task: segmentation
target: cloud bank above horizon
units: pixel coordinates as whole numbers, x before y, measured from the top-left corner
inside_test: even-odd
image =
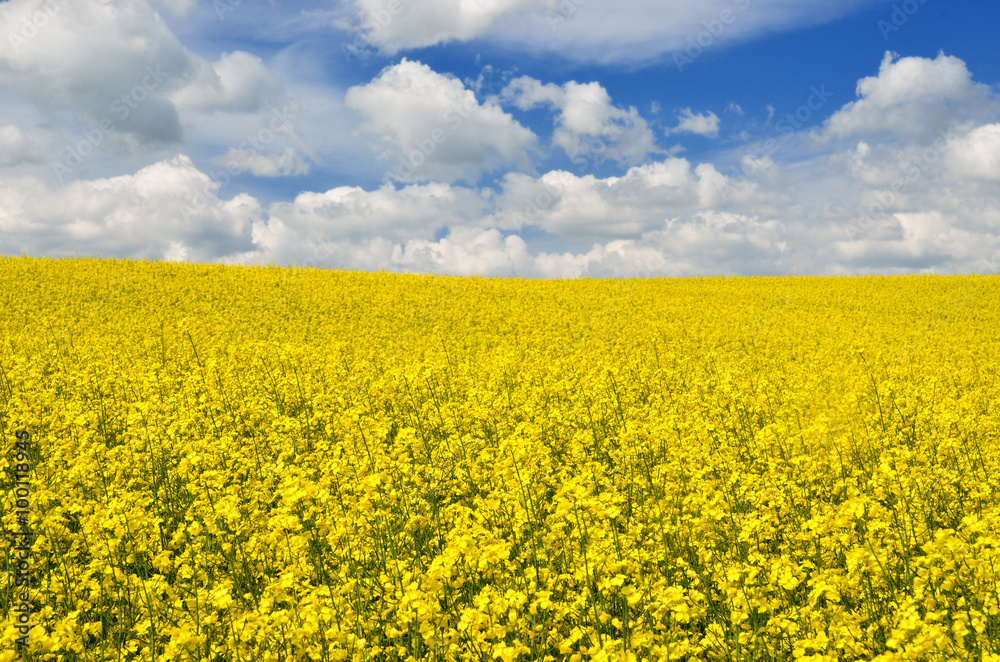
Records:
[[[1000,96],[996,79],[982,79],[966,60],[944,49],[915,56],[892,48],[895,31],[918,30],[923,7],[899,18],[888,3],[743,0],[673,3],[668,9],[643,0],[625,5],[597,0],[511,0],[474,4],[442,0],[364,0],[317,3],[298,9],[167,0],[8,0],[0,5],[0,251],[5,254],[126,256],[246,264],[289,263],[377,270],[558,278],[727,274],[959,273],[1000,271]],[[847,30],[860,12],[877,56],[839,70],[817,68],[814,82],[748,90],[739,71],[722,90],[698,85],[742,47],[768,58],[799,30]],[[253,13],[259,8],[274,28],[266,48]]]

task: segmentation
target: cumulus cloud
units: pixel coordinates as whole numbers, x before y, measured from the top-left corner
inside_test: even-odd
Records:
[[[1000,247],[1000,197],[996,182],[948,183],[947,158],[940,170],[926,173],[929,181],[889,203],[875,223],[846,232],[857,219],[850,206],[834,210],[814,206],[807,214],[764,179],[742,182],[742,190],[708,163],[695,165],[674,157],[630,169],[623,177],[598,178],[557,171],[537,177],[521,173],[508,174],[498,192],[443,183],[416,184],[401,188],[389,183],[373,191],[343,186],[321,193],[307,193],[266,207],[245,193],[223,201],[215,184],[185,157],[175,157],[126,176],[75,182],[56,192],[32,177],[0,184],[0,235],[16,237],[16,245],[5,242],[5,251],[58,255],[74,252],[240,262],[288,262],[401,271],[558,277],[738,273],[827,273],[934,269],[952,272],[995,263]],[[823,166],[813,174],[855,183],[848,168],[838,171]],[[855,192],[859,201],[881,199],[881,189],[860,185]],[[948,150],[970,137],[964,134],[947,145]]]
[[[171,93],[183,87],[196,62],[144,0],[132,2],[102,2],[91,0],[53,4],[40,0],[21,0],[0,4],[0,33],[14,36],[0,41],[0,82],[44,109],[80,111],[94,126],[106,119],[114,121],[118,135],[126,135],[143,144],[165,144],[179,141],[182,133],[176,109],[169,99]]]
[[[563,171],[552,171],[538,178],[517,174],[508,175],[504,180],[497,221],[500,227],[515,229],[533,225],[553,234],[570,237],[599,237],[635,235],[661,225],[668,216],[698,209],[708,201],[702,196],[703,186],[715,171],[708,165],[694,170],[686,159],[668,157],[665,161],[634,167],[621,177],[599,178],[592,175],[579,176]]]
[[[725,176],[710,163],[695,164],[676,156],[630,168],[623,176],[602,178],[554,170],[541,176],[508,172],[495,192],[445,184],[413,186],[399,189],[387,184],[375,192],[346,187],[321,194],[303,194],[292,203],[273,206],[262,222],[254,260],[280,254],[280,260],[306,259],[376,269],[554,277],[742,273],[765,274],[996,270],[1000,264],[1000,184],[992,178],[994,125],[985,125],[952,135],[934,146],[935,156],[921,144],[883,144],[833,153],[829,158],[786,164],[763,157],[738,178]],[[798,189],[786,176],[789,166],[801,170],[800,179],[817,183],[820,192]],[[875,214],[871,223],[859,222],[862,213]],[[447,218],[448,233],[441,237],[439,225]]]
[[[71,112],[86,126],[102,129],[102,148],[126,153],[149,152],[182,142],[185,137],[180,113],[187,110],[253,113],[261,107],[263,98],[280,93],[281,85],[256,56],[241,52],[224,54],[217,62],[210,64],[183,46],[147,0],[75,0],[69,3],[46,0],[13,0],[0,3],[0,33],[8,36],[0,41],[0,83],[47,114]],[[186,13],[194,4],[188,0],[170,0],[159,3],[176,13]]]
[[[678,116],[678,125],[671,129],[666,130],[667,135],[686,132],[701,135],[708,137],[717,137],[719,129],[719,117],[711,111],[701,114],[694,114],[690,108],[684,108]]]
[[[261,108],[267,99],[279,95],[282,91],[281,82],[267,70],[260,58],[242,51],[223,54],[216,63],[200,62],[190,84],[179,90],[171,97],[177,108],[212,112],[216,111],[255,112]]]
[[[261,233],[260,244],[271,250],[291,250],[302,242],[321,243],[376,235],[391,239],[432,239],[436,230],[448,226],[475,225],[484,214],[488,204],[484,193],[473,189],[440,183],[406,185],[399,189],[389,183],[373,191],[366,191],[358,187],[338,187],[322,193],[302,193],[292,202],[276,203],[269,208],[268,229]],[[294,237],[293,243],[288,245],[281,243],[286,237]]]
[[[390,8],[383,0],[356,0],[358,15],[362,26],[367,29],[369,40],[391,54],[401,49],[429,46],[454,40],[467,40],[483,35],[503,19],[520,14],[545,12],[550,2],[546,0],[494,0],[490,2],[457,2],[453,0],[439,0],[416,2],[412,0],[400,0]]]
[[[473,228],[460,228],[438,241],[418,240],[408,242],[392,252],[392,262],[399,268],[415,271],[445,274],[484,275],[516,275],[532,264],[525,241],[517,235],[504,236],[496,229],[477,230]]]
[[[606,89],[596,82],[583,84],[571,81],[562,85],[544,84],[533,78],[525,76],[512,80],[501,93],[502,98],[524,111],[542,105],[547,105],[557,110],[556,125],[552,140],[553,144],[563,149],[574,163],[584,163],[589,160],[599,161],[610,159],[627,166],[641,163],[651,153],[657,151],[652,131],[634,107],[626,109],[614,106]]]
[[[997,108],[987,86],[973,82],[971,74],[962,60],[942,53],[933,59],[914,57],[899,58],[895,53],[886,52],[877,76],[863,78],[857,85],[858,100],[847,104],[827,120],[821,136],[842,138],[892,136],[912,141],[930,142],[950,124],[968,122],[987,116]]]
[[[56,255],[89,254],[164,257],[170,250],[191,260],[212,261],[252,249],[251,223],[261,215],[260,204],[250,196],[241,194],[226,202],[215,196],[219,186],[197,169],[187,157],[179,156],[147,167],[131,175],[73,182],[55,192],[36,178],[23,178],[0,183],[0,233],[11,235],[5,251]]]
[[[837,243],[837,256],[845,266],[857,268],[904,270],[930,270],[964,263],[975,269],[975,256],[987,257],[975,245],[976,241],[982,239],[975,234],[955,225],[956,220],[938,211],[902,213],[893,214],[890,225],[881,228],[879,233],[872,232],[863,240]],[[989,242],[995,251],[997,242]]]
[[[784,0],[687,0],[665,3],[660,0],[633,0],[625,4],[617,0],[495,0],[488,2],[460,2],[456,0],[400,0],[391,6],[383,0],[355,0],[355,23],[362,28],[369,42],[389,53],[457,40],[486,39],[507,48],[539,53],[553,53],[576,60],[607,62],[647,60],[672,53],[680,53],[705,32],[712,48],[721,48],[765,33],[797,26],[814,25],[836,19],[862,6],[875,4],[880,0],[809,0],[791,3]],[[706,24],[721,26],[708,33]]]
[[[342,185],[265,205],[245,193],[223,200],[221,187],[183,156],[163,160],[128,175],[80,180],[60,188],[31,177],[5,176],[0,182],[0,237],[4,252],[61,255],[75,252],[237,262],[289,262],[402,271],[560,277],[737,273],[838,273],[1000,270],[1000,123],[979,119],[956,105],[946,133],[929,140],[917,133],[884,135],[876,125],[820,145],[821,153],[801,149],[811,135],[792,131],[782,149],[743,155],[743,170],[730,176],[710,159],[700,162],[667,154],[631,167],[619,176],[578,175],[560,170],[542,173],[508,172],[492,188],[457,184],[460,162],[480,171],[526,155],[535,138],[497,105],[479,104],[462,83],[406,60],[352,91],[354,107],[366,122],[361,133],[377,140],[390,157],[430,137],[455,103],[468,103],[468,115],[424,158],[451,180],[390,182],[374,189]],[[524,79],[507,99],[528,108],[543,104],[557,109],[569,135],[585,135],[602,113],[619,111],[598,85],[585,88],[574,98],[568,87]],[[219,157],[259,174],[293,174],[304,164],[283,145],[270,153],[231,152]],[[30,152],[36,129],[0,128],[0,155]],[[919,100],[920,108],[934,108],[969,85],[960,85]],[[895,75],[891,70],[881,82],[866,85],[859,101],[881,98],[881,85]],[[522,139],[519,148],[505,153],[498,135]],[[997,111],[988,97],[978,112],[986,116]],[[855,103],[840,112],[867,113]],[[439,152],[452,144],[461,154]]]
[[[993,265],[994,272],[1000,264],[1000,179],[991,147],[996,145],[996,125],[990,124],[966,129],[951,128],[931,143],[907,142],[870,143],[861,140],[854,148],[834,153],[829,160],[825,186],[831,190],[829,208],[839,210],[830,217],[838,226],[830,261],[850,270],[865,267],[876,269],[935,269],[941,271],[981,270],[982,265]]]
[[[782,223],[757,217],[705,210],[684,219],[669,219],[658,229],[646,232],[635,240],[616,240],[596,244],[587,252],[558,254],[542,253],[536,257],[536,269],[545,276],[570,278],[579,277],[612,277],[623,273],[666,276],[721,273],[731,270],[753,273],[781,274],[794,264],[783,260],[784,254],[789,252],[786,229]]]
[[[950,172],[959,178],[992,182],[1000,182],[1000,124],[989,124],[975,128],[966,135],[951,142],[947,154],[947,162]]]
[[[329,148],[305,139],[300,131],[314,134],[319,128],[302,126],[301,102],[297,99],[285,99],[274,105],[269,104],[256,113],[199,113],[190,117],[196,132],[204,137],[201,142],[212,144],[216,150],[224,150],[209,160],[213,165],[224,166],[229,175],[218,175],[223,179],[245,172],[264,177],[282,177],[309,174],[313,164],[322,166],[323,160],[316,149]]]
[[[452,182],[460,180],[474,182],[484,173],[512,164],[526,169],[530,167],[530,152],[536,148],[536,136],[507,113],[493,99],[480,104],[472,91],[456,78],[439,74],[426,65],[404,59],[398,64],[387,68],[369,84],[349,88],[344,102],[364,119],[358,132],[371,139],[380,158],[388,163],[390,177],[402,182],[437,181]]]

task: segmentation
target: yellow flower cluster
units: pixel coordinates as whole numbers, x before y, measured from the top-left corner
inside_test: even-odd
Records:
[[[0,426],[8,458],[0,476],[4,531],[16,531],[14,463],[16,429],[31,431],[32,628],[25,651],[15,647],[17,594],[9,584],[0,585],[0,661],[33,660],[504,660],[878,660],[1000,660],[1000,279],[988,276],[531,281],[114,260],[4,258],[0,260]],[[0,571],[13,578],[13,555],[5,554]]]

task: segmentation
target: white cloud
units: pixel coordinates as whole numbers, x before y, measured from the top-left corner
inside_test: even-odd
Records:
[[[632,0],[626,3],[615,0],[492,0],[488,2],[465,2],[458,0],[399,0],[391,5],[383,0],[355,0],[356,24],[362,26],[370,43],[390,53],[457,40],[486,39],[509,49],[536,53],[555,53],[574,60],[609,62],[645,60],[676,52],[680,56],[693,43],[704,42],[694,59],[707,49],[721,48],[762,34],[795,26],[814,25],[836,19],[862,6],[876,4],[880,0],[808,0],[797,2],[778,0],[677,0],[665,4],[662,0]]]
[[[669,135],[678,133],[687,132],[714,138],[718,136],[719,126],[719,117],[711,111],[701,114],[694,114],[690,108],[684,108],[678,116],[678,125],[672,129],[667,129],[665,134]]]
[[[803,213],[799,203],[768,182],[770,175],[752,176],[725,195],[727,179],[709,164],[693,165],[677,157],[633,168],[621,177],[598,178],[557,171],[538,177],[513,172],[504,179],[499,193],[440,183],[396,187],[389,183],[373,191],[343,186],[321,193],[302,193],[291,202],[275,203],[266,208],[244,193],[228,201],[217,198],[218,186],[182,156],[141,169],[135,175],[75,182],[57,191],[30,177],[0,183],[0,235],[17,239],[4,241],[4,251],[64,255],[78,250],[86,254],[151,256],[173,259],[326,264],[371,269],[554,277],[736,273],[819,273],[917,269],[962,270],[995,263],[1000,247],[1000,198],[996,182],[980,182],[946,193],[947,170],[927,173],[932,182],[914,186],[909,199],[898,197],[873,226],[846,233],[855,216],[850,207]],[[823,174],[833,186],[838,176],[852,178],[852,171],[821,166],[813,175]],[[880,189],[862,185],[856,188],[859,202],[880,199]],[[542,239],[527,239],[528,227],[545,231]]]
[[[610,277],[625,273],[648,276],[671,276],[726,273],[736,269],[744,273],[781,273],[793,264],[784,260],[784,253],[789,251],[785,227],[779,222],[724,212],[702,211],[686,219],[670,219],[659,229],[644,233],[637,240],[615,240],[602,244],[596,244],[587,253],[540,254],[536,260],[536,267],[542,275],[553,277]]]
[[[472,189],[439,183],[408,185],[397,190],[391,183],[373,191],[366,191],[358,187],[338,187],[322,193],[302,193],[289,203],[276,203],[269,208],[268,228],[261,231],[261,245],[270,250],[289,251],[289,257],[303,241],[315,244],[376,236],[397,240],[432,238],[437,229],[449,226],[475,225],[484,215],[488,205],[483,193]],[[283,237],[295,237],[292,244],[283,244]]]
[[[50,0],[12,0],[0,4],[0,51],[0,84],[35,105],[42,115],[61,117],[58,130],[66,130],[63,138],[76,144],[82,131],[102,128],[101,149],[116,154],[149,154],[184,141],[187,123],[182,121],[181,113],[188,110],[254,113],[260,109],[264,98],[281,93],[281,84],[255,56],[242,52],[223,54],[215,64],[206,61],[183,46],[147,0],[81,0],[54,2]],[[194,4],[186,0],[168,0],[160,4],[177,13],[186,13]]]
[[[984,116],[996,105],[990,101],[988,87],[974,82],[964,62],[956,57],[940,54],[934,59],[915,57],[898,58],[897,54],[886,52],[877,76],[864,78],[857,85],[858,100],[847,104],[826,121],[822,136],[839,138],[893,136],[912,141],[930,142],[951,123],[968,122]]]
[[[176,109],[169,99],[170,94],[186,84],[184,77],[192,71],[196,60],[176,39],[144,0],[129,2],[104,2],[85,0],[53,4],[44,0],[21,0],[0,3],[0,33],[9,37],[0,41],[0,82],[44,109],[80,111],[94,127],[103,119],[114,121],[117,134],[127,136],[143,144],[164,144],[180,141],[181,129]]]
[[[549,4],[549,0],[491,0],[487,2],[462,2],[458,0],[399,0],[393,3],[387,3],[382,0],[355,0],[361,25],[368,30],[368,39],[389,53],[394,53],[401,49],[429,46],[453,40],[468,40],[485,34],[500,20],[518,14],[544,12]]]
[[[827,205],[839,230],[834,236],[833,250],[828,259],[848,270],[877,269],[904,270],[934,269],[943,272],[981,269],[984,264],[1000,265],[1000,179],[990,149],[996,142],[996,125],[984,125],[963,130],[952,128],[950,134],[931,143],[907,142],[859,143],[852,148],[834,153],[827,165],[829,170],[822,184],[827,190]]]
[[[416,271],[447,274],[504,275],[515,275],[531,265],[532,259],[528,252],[526,243],[517,235],[502,236],[497,229],[478,230],[473,228],[460,228],[438,241],[418,240],[411,241],[393,251],[392,262],[399,268]]]
[[[275,100],[255,113],[214,112],[189,114],[185,126],[194,137],[193,141],[207,151],[217,153],[210,161],[213,165],[226,166],[229,176],[235,176],[241,171],[269,177],[302,175],[311,172],[312,164],[322,165],[324,160],[318,152],[341,151],[327,140],[317,140],[317,136],[328,139],[331,126],[330,116],[341,113],[341,135],[332,137],[344,143],[349,141],[343,136],[349,132],[349,125],[345,120],[349,113],[341,105],[330,108],[309,108],[306,112],[298,97]],[[366,147],[355,140],[356,159],[370,155]],[[324,119],[328,120],[323,125],[318,124]],[[343,158],[351,155],[337,154]],[[312,98],[307,103],[315,103]]]
[[[179,156],[147,167],[131,175],[73,182],[55,192],[36,178],[27,178],[0,183],[0,233],[11,235],[13,245],[3,247],[11,252],[23,251],[48,255],[70,255],[76,252],[93,255],[143,255],[161,257],[171,250],[176,253],[182,246],[188,259],[211,261],[251,249],[251,222],[260,217],[261,207],[251,196],[240,194],[228,202],[216,198],[217,185],[195,168],[187,157]]]
[[[222,189],[182,155],[119,176],[82,179],[59,188],[22,174],[44,166],[16,164],[48,138],[41,128],[19,120],[0,126],[0,167],[9,162],[0,179],[0,240],[4,253],[126,255],[234,262],[308,262],[358,268],[531,276],[681,275],[723,273],[843,273],[935,270],[942,272],[1000,269],[1000,123],[977,119],[964,107],[954,106],[946,122],[952,133],[932,141],[898,134],[886,141],[878,130],[816,145],[804,132],[781,134],[780,149],[724,156],[720,162],[743,164],[744,174],[726,176],[721,165],[664,155],[612,177],[580,176],[567,172],[507,172],[493,189],[454,184],[463,162],[475,172],[525,157],[535,138],[495,104],[478,104],[463,84],[406,60],[366,85],[354,88],[352,102],[365,119],[364,134],[381,140],[385,152],[397,155],[441,125],[443,111],[470,100],[469,113],[426,162],[451,179],[374,188],[340,186],[265,205],[245,193],[221,200]],[[529,108],[543,102],[561,110],[556,122],[571,136],[597,129],[603,113],[619,112],[600,85],[580,86],[573,97],[568,87],[524,79],[510,101]],[[294,174],[305,167],[299,151],[277,142],[255,152],[239,146],[213,160],[264,175]],[[969,88],[960,84],[919,100],[920,108],[935,108]],[[866,85],[862,100],[882,98],[881,86],[897,74],[890,71],[883,81]],[[449,146],[465,149],[466,160],[440,158],[437,150]],[[502,153],[501,135],[522,139],[518,149]],[[201,121],[229,122],[227,113],[194,113]],[[903,84],[885,99],[918,94]],[[268,122],[243,114],[255,131]],[[978,113],[997,114],[987,98]],[[854,119],[872,118],[864,103]],[[273,133],[282,133],[283,119],[275,118]]]
[[[529,226],[536,226],[550,233],[570,237],[599,237],[636,235],[661,225],[668,216],[697,209],[702,203],[700,187],[708,171],[696,173],[685,159],[668,158],[664,161],[631,168],[624,177],[597,178],[592,175],[579,176],[563,171],[552,171],[537,179],[526,175],[510,174],[505,178],[496,221],[503,228],[513,229]]]
[[[583,163],[588,160],[599,161],[610,159],[625,165],[633,165],[643,162],[649,154],[657,151],[653,133],[634,107],[626,109],[614,106],[606,89],[596,82],[583,84],[571,81],[560,86],[552,83],[544,84],[533,78],[525,76],[513,80],[502,90],[501,97],[525,111],[540,105],[548,105],[558,110],[552,143],[563,149],[574,163]]]
[[[837,243],[837,255],[845,264],[857,268],[861,265],[869,269],[888,268],[895,271],[940,269],[947,270],[975,270],[991,253],[994,257],[1000,245],[995,236],[984,236],[961,226],[956,218],[936,210],[928,212],[898,213],[893,214],[888,224],[859,241]]]
[[[400,252],[406,245],[430,246],[436,232],[450,223],[459,228],[464,225],[473,226],[483,215],[487,200],[474,190],[441,184],[413,185],[398,189],[388,184],[369,192],[356,187],[339,187],[323,193],[303,193],[290,203],[276,203],[270,207],[267,220],[254,225],[255,251],[250,259],[260,262],[292,262],[322,265],[327,264],[376,269],[401,269]],[[409,259],[410,268],[416,269],[414,259]]]
[[[449,182],[460,180],[475,182],[483,173],[511,164],[530,169],[529,152],[536,148],[536,136],[490,99],[479,105],[474,93],[455,78],[438,74],[426,65],[405,59],[399,64],[387,68],[369,84],[349,88],[344,103],[364,118],[358,132],[372,139],[381,159],[387,161],[391,177],[399,181],[408,182],[435,180]]]
[[[989,179],[973,182],[957,179],[952,158],[969,155],[961,146],[993,139],[992,127],[958,135],[939,147],[940,156],[900,190],[871,226],[857,227],[858,210],[892,192],[894,180],[915,166],[906,160],[928,151],[925,145],[888,145],[835,154],[833,158],[782,164],[766,156],[756,160],[748,175],[734,181],[706,163],[696,165],[675,157],[629,169],[624,176],[600,178],[554,170],[539,177],[509,172],[496,194],[443,184],[435,193],[440,198],[457,197],[440,209],[459,210],[449,219],[450,235],[435,240],[429,232],[442,217],[428,202],[427,187],[383,188],[375,192],[347,189],[300,197],[293,206],[272,209],[268,225],[282,232],[282,260],[293,259],[299,246],[322,246],[322,256],[364,268],[551,277],[741,273],[856,273],[918,270],[961,271],[997,265],[1000,254],[1000,185]],[[787,179],[790,166],[798,167],[797,180],[818,183],[816,190],[800,190]]]
[[[950,143],[947,155],[947,163],[952,174],[956,177],[995,182],[1000,182],[1000,124],[988,124],[976,128],[963,137]]]
[[[200,62],[191,84],[175,92],[171,99],[179,109],[191,109],[208,112],[223,111],[251,113],[258,111],[270,97],[279,96],[283,92],[281,82],[271,74],[258,57],[242,51],[223,54],[216,63]]]

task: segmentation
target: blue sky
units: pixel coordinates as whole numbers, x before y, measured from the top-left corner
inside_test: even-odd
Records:
[[[1000,28],[1000,8],[988,2],[721,0],[682,1],[518,0],[463,4],[454,0],[359,0],[284,4],[251,0],[198,1],[10,0],[0,3],[0,253],[43,255],[121,255],[179,260],[320,265],[401,271],[541,277],[826,273],[1000,272]]]

